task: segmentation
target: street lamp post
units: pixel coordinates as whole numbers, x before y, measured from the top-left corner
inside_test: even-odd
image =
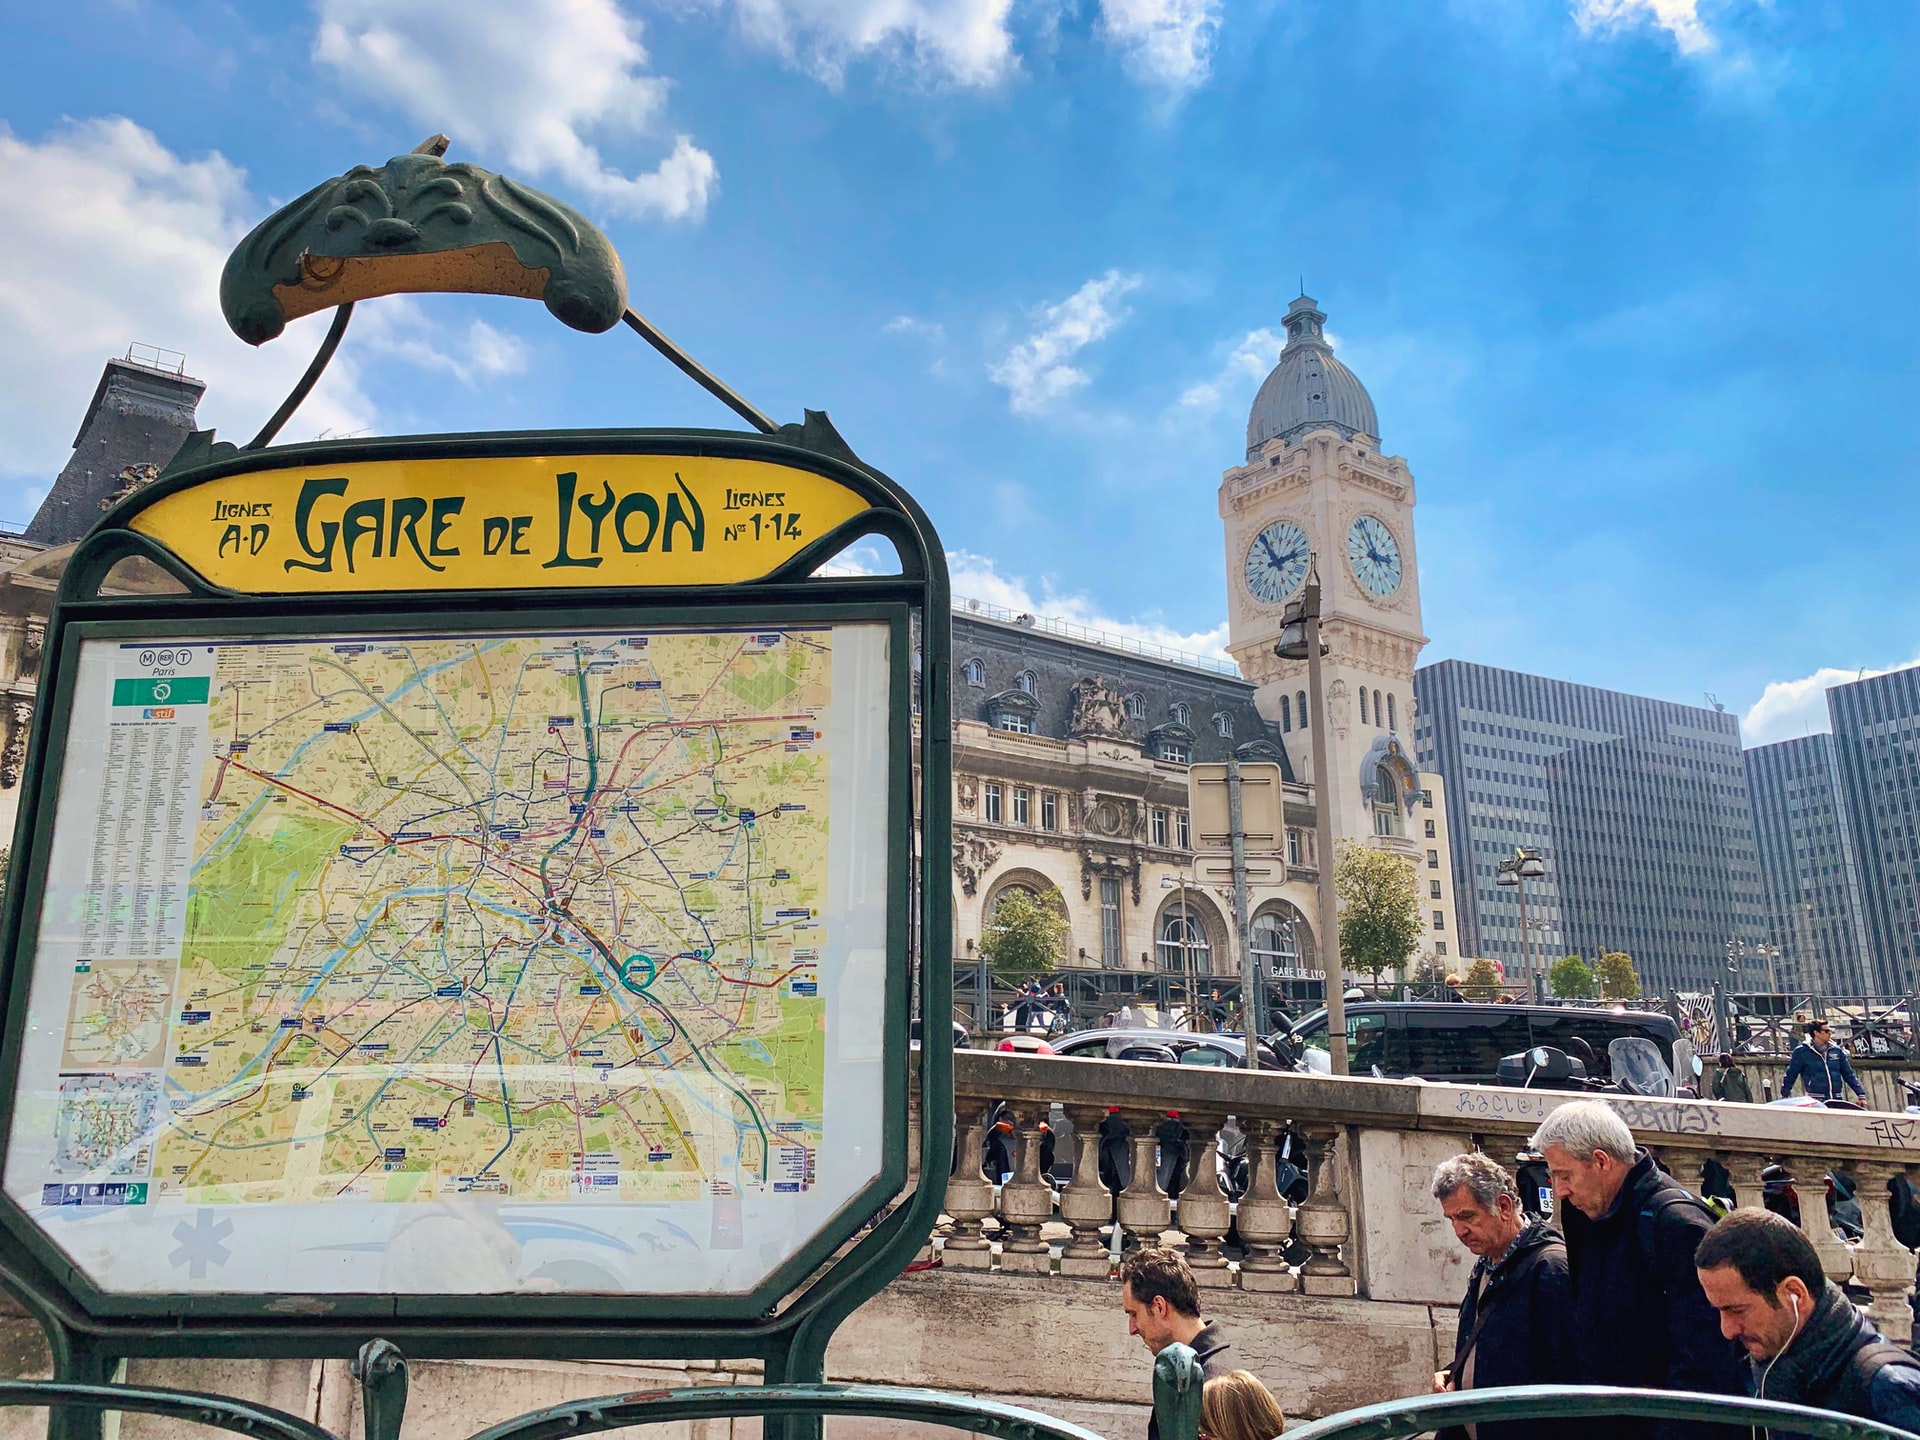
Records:
[[[1308,662],[1310,741],[1315,791],[1316,835],[1319,875],[1318,898],[1321,964],[1328,1020],[1328,1045],[1332,1074],[1349,1074],[1343,974],[1338,931],[1337,902],[1333,880],[1334,849],[1331,805],[1333,784],[1328,765],[1326,733],[1327,717],[1321,660],[1329,652],[1321,633],[1321,588],[1316,559],[1310,553],[1308,573],[1300,600],[1290,603],[1283,618],[1283,634],[1273,653],[1280,658]]]
[[[1501,886],[1518,887],[1520,922],[1522,934],[1523,956],[1536,1003],[1542,999],[1541,977],[1536,963],[1531,928],[1527,912],[1526,879],[1544,876],[1545,868],[1542,852],[1537,847],[1517,847],[1514,856],[1496,863],[1496,883]]]
[[[1779,984],[1777,976],[1777,962],[1781,952],[1777,946],[1770,943],[1762,943],[1756,946],[1756,951],[1766,963],[1770,993],[1779,993]]]

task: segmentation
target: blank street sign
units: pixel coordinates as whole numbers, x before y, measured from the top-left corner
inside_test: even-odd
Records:
[[[1273,762],[1250,762],[1241,764],[1242,820],[1247,855],[1279,855],[1284,837],[1282,768]],[[1226,764],[1193,764],[1189,770],[1189,802],[1195,847],[1198,852],[1227,853],[1231,848]]]

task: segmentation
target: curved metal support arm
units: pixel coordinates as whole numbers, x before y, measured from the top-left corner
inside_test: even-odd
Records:
[[[115,1385],[96,1385],[49,1381],[0,1380],[0,1406],[49,1406],[106,1412],[158,1414],[267,1440],[341,1440],[326,1429],[301,1418],[270,1407],[201,1392]]]
[[[629,306],[621,316],[624,322],[679,369],[762,433],[773,434],[779,429],[770,419],[695,360],[655,326]]]
[[[857,1385],[784,1384],[716,1387],[700,1386],[575,1401],[524,1415],[477,1433],[471,1440],[557,1440],[637,1425],[737,1416],[866,1416],[929,1423],[1012,1440],[1103,1440],[1096,1433],[1042,1413],[992,1401],[916,1388]]]
[[[245,450],[256,450],[264,447],[275,437],[311,392],[330,362],[340,343],[354,308],[354,303],[349,301],[337,307],[333,320],[318,351],[298,383],[254,438],[241,448]]]
[[[1762,1428],[1831,1440],[1898,1440],[1910,1433],[1874,1422],[1803,1406],[1719,1395],[1591,1386],[1553,1386],[1501,1387],[1391,1401],[1334,1415],[1288,1432],[1288,1440],[1396,1440],[1452,1426],[1514,1420],[1609,1417],[1683,1420],[1720,1425]]]

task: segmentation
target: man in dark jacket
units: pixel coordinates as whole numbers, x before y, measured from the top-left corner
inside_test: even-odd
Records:
[[[1812,1406],[1920,1433],[1920,1359],[1880,1336],[1839,1287],[1826,1279],[1813,1246],[1799,1229],[1784,1218],[1762,1209],[1739,1209],[1720,1220],[1702,1240],[1694,1257],[1705,1294],[1719,1313],[1722,1332],[1747,1350],[1750,1392],[1761,1398]]]
[[[1637,1149],[1629,1127],[1603,1102],[1576,1100],[1553,1111],[1534,1134],[1528,1147],[1544,1155],[1557,1198],[1568,1258],[1572,1298],[1572,1348],[1577,1379],[1583,1383],[1737,1395],[1745,1393],[1736,1349],[1720,1335],[1717,1315],[1705,1297],[1693,1263],[1694,1251],[1716,1217],[1702,1202],[1658,1169],[1647,1152]],[[1690,1423],[1609,1418],[1604,1428],[1609,1440],[1674,1440],[1740,1436],[1745,1432]]]
[[[1444,1161],[1435,1171],[1431,1189],[1460,1242],[1477,1258],[1459,1314],[1453,1362],[1433,1377],[1436,1392],[1569,1382],[1572,1378],[1568,1342],[1570,1298],[1566,1251],[1558,1231],[1524,1215],[1513,1176],[1486,1155],[1475,1151]],[[1564,1421],[1522,1422],[1478,1424],[1474,1440],[1543,1440],[1562,1432]],[[1442,1430],[1437,1440],[1468,1440],[1464,1426]]]
[[[1832,1042],[1830,1027],[1825,1021],[1816,1019],[1808,1024],[1805,1039],[1793,1051],[1781,1088],[1782,1099],[1791,1094],[1796,1081],[1804,1082],[1805,1094],[1825,1100],[1845,1098],[1840,1090],[1844,1083],[1863,1103],[1866,1098],[1864,1089],[1851,1067],[1845,1052]]]
[[[1230,1343],[1217,1325],[1201,1319],[1198,1287],[1185,1260],[1177,1250],[1158,1245],[1140,1247],[1127,1255],[1121,1265],[1122,1298],[1130,1334],[1137,1335],[1154,1356],[1176,1341],[1192,1348],[1206,1378],[1213,1379],[1235,1369]],[[1157,1417],[1149,1417],[1148,1440],[1158,1440]]]

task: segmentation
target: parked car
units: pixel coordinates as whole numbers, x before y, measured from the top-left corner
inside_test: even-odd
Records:
[[[1238,1068],[1246,1066],[1245,1038],[1236,1032],[1192,1032],[1146,1027],[1109,1027],[1078,1032],[1051,1042],[1056,1054],[1078,1058],[1124,1059],[1223,1068]],[[1287,1070],[1270,1044],[1262,1041],[1259,1053],[1261,1070]]]
[[[1611,1081],[1607,1048],[1615,1039],[1635,1037],[1651,1040],[1670,1063],[1681,1031],[1671,1018],[1658,1012],[1569,1006],[1425,1002],[1350,1001],[1346,1008],[1350,1073],[1462,1083],[1498,1083],[1500,1059],[1546,1045],[1580,1061],[1587,1076]],[[1326,1011],[1322,1008],[1294,1024],[1290,1038],[1302,1053],[1301,1069],[1325,1074],[1329,1069]]]

